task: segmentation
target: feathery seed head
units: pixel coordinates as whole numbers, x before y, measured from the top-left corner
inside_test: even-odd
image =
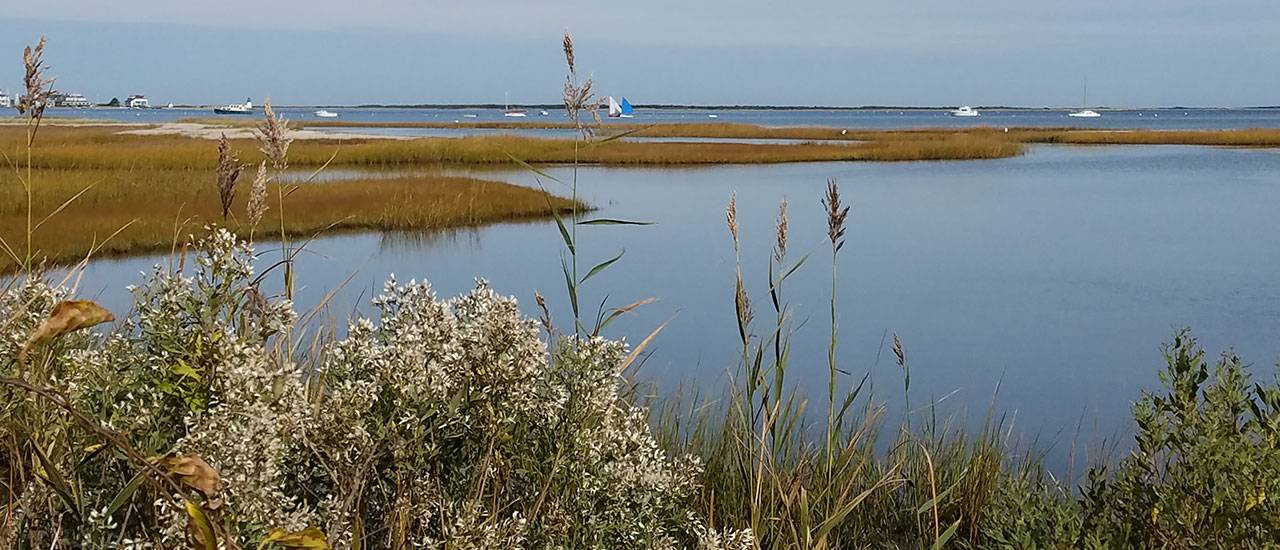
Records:
[[[785,199],[780,203],[776,231],[775,259],[780,265],[786,254],[788,235],[788,215],[787,213],[788,203]]]
[[[278,172],[287,168],[287,158],[288,150],[292,140],[289,136],[288,121],[282,116],[275,115],[269,98],[264,103],[264,120],[258,127],[258,139],[260,143],[260,149],[271,163],[273,169]]]
[[[594,133],[594,128],[602,123],[599,115],[599,111],[602,101],[594,96],[592,90],[593,83],[591,78],[578,82],[571,35],[566,31],[563,43],[564,51],[569,70],[563,92],[563,97],[566,111],[569,118],[583,138],[590,138]],[[590,120],[584,120],[584,113],[590,116]]]
[[[243,167],[240,163],[238,156],[232,149],[224,132],[219,139],[218,148],[218,164],[216,170],[217,186],[224,220],[228,217],[235,194],[235,185]]]
[[[267,184],[270,178],[267,172],[266,161],[262,161],[259,166],[257,173],[252,184],[248,201],[246,208],[249,222],[252,227],[256,227],[260,222],[263,216],[268,209]]]
[[[843,247],[846,228],[846,223],[849,207],[842,204],[837,182],[835,178],[829,178],[826,193],[822,203],[826,210],[828,221],[828,236],[834,251],[838,251]]]
[[[736,192],[731,194],[726,210],[726,222],[736,249],[739,245],[739,238],[737,218],[736,199]]]
[[[571,35],[566,31],[563,36],[563,49],[566,61],[571,75],[576,75],[576,66],[575,62],[573,41]]]
[[[740,331],[740,336],[745,339],[747,335],[746,331],[753,318],[753,314],[751,302],[747,294],[741,273],[738,273],[735,286],[735,309]]]
[[[902,342],[898,335],[894,332],[892,350],[896,358],[896,360],[899,366],[905,368],[906,362],[906,357]]]

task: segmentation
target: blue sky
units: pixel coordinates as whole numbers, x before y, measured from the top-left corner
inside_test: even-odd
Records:
[[[892,105],[1002,104],[1029,106],[1077,105],[1087,77],[1090,104],[1118,106],[1197,105],[1280,105],[1280,1],[1236,0],[1232,2],[1089,0],[1063,2],[995,0],[793,1],[722,0],[633,2],[468,0],[278,1],[269,3],[232,0],[213,2],[62,0],[7,6],[0,27],[0,52],[11,52],[9,65],[0,65],[0,88],[14,89],[20,82],[19,48],[45,33],[50,39],[48,58],[62,88],[103,100],[139,91],[158,101],[220,103],[268,96],[283,104],[501,102],[508,91],[514,102],[556,102],[563,74],[558,37],[567,28],[578,38],[579,67],[593,74],[602,93],[627,96],[637,103]]]

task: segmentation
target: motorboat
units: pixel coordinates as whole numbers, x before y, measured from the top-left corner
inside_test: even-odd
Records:
[[[253,114],[253,105],[251,99],[246,99],[246,102],[239,104],[230,104],[220,107],[216,107],[213,109],[215,114],[221,114],[244,115]]]

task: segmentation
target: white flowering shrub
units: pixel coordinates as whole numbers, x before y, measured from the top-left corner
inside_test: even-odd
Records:
[[[374,302],[379,315],[352,321],[347,336],[296,362],[287,337],[295,318],[290,302],[266,299],[256,288],[250,248],[223,230],[202,241],[192,274],[157,269],[135,292],[134,310],[104,339],[72,333],[32,354],[26,381],[66,400],[63,406],[15,387],[0,386],[0,421],[8,428],[1,467],[0,542],[4,547],[169,548],[196,545],[207,538],[182,500],[198,502],[223,548],[254,548],[263,543],[297,547],[318,541],[341,548],[403,548],[749,548],[750,532],[712,530],[691,511],[701,469],[696,458],[669,456],[651,436],[646,413],[619,395],[625,344],[602,339],[559,338],[551,350],[512,299],[499,296],[482,283],[466,296],[442,302],[425,283],[390,284]],[[34,277],[10,286],[0,307],[7,322],[0,336],[4,377],[17,373],[17,357],[31,334],[63,296],[60,290]],[[102,434],[119,434],[121,444]]]
[[[650,434],[645,411],[630,406],[618,395],[624,345],[603,339],[561,340],[549,354],[534,322],[521,315],[514,300],[500,297],[482,282],[469,294],[447,302],[438,300],[426,284],[391,282],[376,301],[378,320],[362,319],[351,324],[348,337],[335,345],[316,368],[317,394],[314,422],[306,438],[321,463],[300,485],[331,496],[316,505],[330,532],[348,531],[358,517],[378,520],[359,529],[377,546],[508,548],[518,547],[633,548],[666,547],[697,540],[685,507],[696,488],[700,464],[694,458],[668,458]]]

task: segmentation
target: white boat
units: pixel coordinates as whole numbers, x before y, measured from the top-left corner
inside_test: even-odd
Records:
[[[509,101],[509,94],[508,94],[504,111],[504,116],[507,117],[518,118],[522,118],[527,117],[527,111],[523,109],[516,109],[511,107]]]
[[[1082,110],[1068,113],[1067,117],[1080,118],[1099,118],[1103,115],[1095,111],[1083,107]],[[1088,105],[1087,96],[1087,79],[1084,80],[1082,107]]]
[[[608,112],[608,117],[613,118],[619,118],[622,114],[622,110],[621,105],[611,96],[607,96]]]
[[[339,115],[336,113],[321,109],[314,112],[314,116],[321,118],[337,118]]]
[[[541,110],[540,113],[541,116],[549,116],[550,113],[549,112],[545,110]]]
[[[253,105],[250,99],[247,99],[245,103],[239,104],[231,104],[221,107],[215,107],[214,110],[215,114],[235,114],[240,115],[253,113]]]
[[[11,98],[2,90],[0,90],[0,108],[7,108],[13,106]]]
[[[708,118],[715,119],[719,118],[718,117],[718,115],[714,114],[710,114],[709,113]]]
[[[54,105],[59,107],[78,108],[86,108],[92,106],[91,102],[83,95],[78,93],[60,94],[54,93]]]
[[[954,117],[979,117],[980,113],[976,110],[968,106],[962,106],[957,109],[950,111],[950,115]]]

